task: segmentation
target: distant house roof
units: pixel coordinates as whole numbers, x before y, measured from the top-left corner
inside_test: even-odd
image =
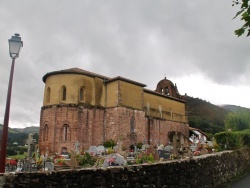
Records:
[[[199,132],[208,138],[208,135],[199,129],[191,127],[189,127],[189,130],[195,133],[195,131]]]

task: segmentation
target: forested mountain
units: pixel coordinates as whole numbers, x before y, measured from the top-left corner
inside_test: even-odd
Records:
[[[28,137],[29,132],[30,133],[33,133],[33,137],[35,139],[38,141],[38,133],[39,127],[34,127],[36,128],[30,127],[32,128],[29,127],[25,128],[20,130],[22,131],[19,131],[20,129],[15,130],[17,129],[8,128],[8,141],[7,139],[8,145],[11,145],[15,143],[15,142],[19,144],[17,145],[25,145],[25,141]],[[4,125],[0,124],[0,141],[2,137],[2,132],[3,126]],[[33,129],[33,132],[32,131]]]
[[[238,106],[232,105],[221,105],[222,108],[229,110],[232,112],[244,111],[249,112],[250,112],[250,109],[248,108]]]
[[[189,126],[194,127],[200,129],[205,132],[214,134],[214,133],[223,131],[225,130],[224,125],[224,121],[225,117],[230,111],[219,106],[210,103],[204,100],[197,98],[193,98],[188,96],[187,99],[187,110],[189,122]]]
[[[28,133],[39,133],[39,127],[31,126],[32,127],[20,128],[15,128],[13,129],[19,132],[26,133],[30,134]]]

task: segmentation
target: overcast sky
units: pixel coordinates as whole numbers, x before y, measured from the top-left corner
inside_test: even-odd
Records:
[[[180,93],[205,100],[215,104],[231,104],[250,108],[249,94],[250,90],[250,56],[249,39],[244,36],[239,38],[234,35],[234,30],[238,28],[244,23],[232,19],[240,7],[232,7],[231,0],[173,0],[76,0],[72,1],[66,0],[45,0],[41,1],[25,0],[20,1],[8,0],[0,0],[0,92],[0,122],[3,123],[9,77],[11,65],[8,48],[8,41],[14,33],[19,33],[23,39],[24,45],[16,62],[13,83],[10,119],[10,127],[16,127],[39,126],[40,112],[43,100],[44,85],[41,78],[48,72],[76,67],[110,77],[121,76],[146,84],[148,89],[155,90],[157,83],[166,76],[170,80],[176,84]]]

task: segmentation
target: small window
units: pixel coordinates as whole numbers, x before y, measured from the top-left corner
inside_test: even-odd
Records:
[[[66,86],[62,86],[62,100],[66,100]]]
[[[135,120],[134,116],[133,116],[130,121],[130,132],[133,133],[135,132]]]
[[[62,147],[62,150],[61,154],[64,155],[68,155],[67,148],[68,147]]]
[[[68,136],[69,126],[68,125],[64,125],[63,128],[63,141],[68,141]]]
[[[51,91],[50,87],[47,88],[46,97],[46,102],[49,103],[50,101],[50,97]]]
[[[84,101],[84,87],[81,87],[79,91],[79,99],[80,101]]]
[[[43,141],[48,141],[48,133],[49,131],[48,126],[49,125],[45,124],[43,132]]]

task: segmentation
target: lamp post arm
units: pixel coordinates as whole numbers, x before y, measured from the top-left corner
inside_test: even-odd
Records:
[[[10,74],[8,90],[7,97],[5,113],[4,120],[3,128],[2,133],[1,147],[0,154],[0,173],[4,173],[5,171],[6,152],[7,141],[8,135],[8,128],[9,120],[10,108],[11,98],[12,86],[13,76],[14,72],[15,58],[13,58],[12,61],[11,71]]]

